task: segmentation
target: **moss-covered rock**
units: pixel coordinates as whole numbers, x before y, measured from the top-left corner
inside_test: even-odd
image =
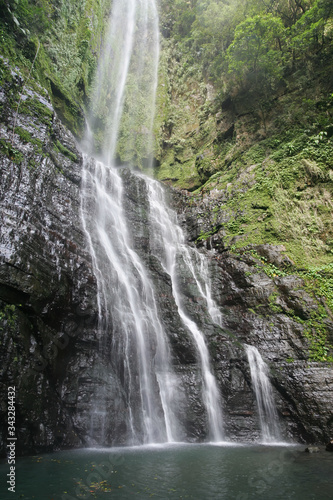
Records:
[[[39,83],[48,90],[55,110],[76,136],[81,137],[84,126],[83,110],[89,99],[89,93],[103,39],[103,34],[107,24],[106,18],[111,6],[111,0],[103,3],[96,0],[82,0],[78,2],[61,0],[56,2],[47,0],[43,0],[37,4],[30,0],[9,6],[7,2],[2,0],[1,4],[0,27],[0,34],[2,42],[2,54],[9,60],[11,65],[16,65],[22,73],[24,84],[29,78],[31,87],[40,92]]]

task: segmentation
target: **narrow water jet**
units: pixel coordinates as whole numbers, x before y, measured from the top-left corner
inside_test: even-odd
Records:
[[[261,431],[261,439],[263,443],[272,443],[281,441],[281,433],[278,416],[274,400],[271,382],[270,383],[268,368],[256,347],[247,345],[245,346],[249,364],[252,384],[256,399]]]

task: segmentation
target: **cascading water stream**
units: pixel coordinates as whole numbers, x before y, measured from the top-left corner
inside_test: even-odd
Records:
[[[142,157],[151,158],[152,138],[152,130],[157,83],[157,74],[159,55],[159,35],[158,16],[155,0],[113,0],[109,24],[104,48],[99,60],[90,107],[90,112],[87,117],[88,133],[86,134],[84,148],[88,153],[96,155],[96,151],[100,151],[102,161],[109,166],[113,166],[117,155],[117,144],[120,136],[125,136],[126,148],[125,155],[128,162],[137,158],[138,148]]]
[[[122,151],[129,163],[136,157],[145,157],[147,166],[151,157],[153,124],[159,50],[158,17],[154,0],[114,0],[106,44],[98,66],[90,114],[87,119],[87,131],[83,147],[86,151],[83,175],[81,204],[83,224],[91,254],[98,287],[99,339],[101,355],[112,342],[111,357],[112,367],[119,377],[121,397],[125,407],[123,439],[127,444],[174,442],[185,435],[177,405],[181,399],[180,378],[174,372],[168,338],[159,315],[156,293],[149,274],[133,243],[124,206],[123,181],[116,165],[119,144],[126,144],[126,150]],[[184,241],[184,237],[176,221],[175,214],[167,208],[162,188],[158,183],[140,175],[146,184],[149,192],[151,236],[154,251],[171,279],[174,297],[180,317],[196,347],[203,381],[202,400],[207,416],[209,438],[214,441],[223,440],[223,422],[219,391],[211,368],[208,349],[203,334],[184,308],[176,274],[176,260],[180,257],[191,274],[213,320],[219,324],[221,319],[209,292],[207,269],[199,253],[193,250],[192,256]],[[105,444],[108,419],[106,400],[116,396],[106,394],[102,386],[93,394],[91,418],[91,435],[94,443]],[[207,283],[199,279],[199,273],[205,273]],[[192,257],[202,269],[198,274]],[[156,242],[159,238],[162,245],[159,253]],[[98,162],[92,156],[99,156]]]
[[[175,426],[172,412],[172,389],[166,380],[171,378],[168,344],[157,311],[153,288],[142,263],[133,248],[122,203],[122,181],[114,165],[124,106],[133,93],[129,80],[138,80],[133,94],[145,101],[145,117],[148,128],[152,126],[157,79],[157,70],[159,47],[158,20],[155,2],[151,0],[114,0],[106,44],[99,63],[84,146],[91,156],[99,146],[102,161],[96,161],[86,156],[83,178],[82,201],[82,217],[93,261],[98,287],[99,327],[102,349],[105,336],[112,336],[113,365],[121,374],[128,412],[125,420],[127,440],[130,444],[174,441]],[[95,409],[92,416],[103,415],[107,418],[103,401],[107,395],[99,393],[94,402]],[[103,441],[104,437],[101,431],[96,440]],[[130,120],[132,128],[137,125],[135,118]],[[158,366],[158,370],[151,374],[152,365]],[[144,74],[148,84],[142,80]]]
[[[208,266],[208,262],[206,256],[202,254],[195,249],[187,246],[183,243],[182,246],[184,260],[190,271],[195,281],[199,291],[206,304],[210,316],[214,323],[220,326],[223,324],[223,318],[222,314],[216,305],[212,297],[210,278]],[[182,236],[182,241],[184,241],[184,236]]]
[[[163,329],[158,316],[153,288],[142,263],[132,247],[122,203],[122,184],[120,176],[115,169],[107,167],[101,162],[91,160],[86,166],[83,179],[84,191],[83,210],[86,230],[89,237],[99,289],[100,324],[101,336],[113,334],[112,343],[113,363],[117,370],[123,373],[123,384],[127,399],[128,414],[127,421],[127,441],[132,444],[142,442],[149,443],[156,442],[173,441],[171,408],[173,403],[167,399],[171,389],[166,384],[169,367],[169,350]],[[96,404],[98,413],[103,415],[103,397]],[[153,377],[151,374],[151,367],[155,363],[158,367]],[[88,219],[88,213],[94,214],[94,220]],[[152,345],[156,346],[153,353]]]
[[[197,277],[194,265],[190,255],[190,248],[185,244],[183,232],[177,223],[175,214],[168,208],[164,198],[164,192],[162,186],[154,180],[147,179],[151,209],[150,216],[154,230],[151,245],[153,251],[159,258],[164,268],[171,278],[173,293],[180,317],[192,336],[196,346],[201,366],[203,381],[203,398],[208,418],[210,440],[217,442],[222,441],[224,434],[220,397],[216,381],[211,368],[208,349],[203,334],[195,323],[188,315],[183,305],[176,272],[177,259],[181,258],[193,277],[200,293],[204,299],[214,321],[220,320],[215,311],[215,306],[211,297],[209,287],[204,291]]]
[[[245,346],[249,364],[253,389],[255,393],[257,403],[261,433],[261,438],[264,443],[271,443],[281,441],[281,434],[278,417],[273,395],[271,383],[269,379],[267,366],[256,347],[252,346]]]

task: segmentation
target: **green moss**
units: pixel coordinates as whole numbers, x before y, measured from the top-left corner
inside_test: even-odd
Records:
[[[72,152],[67,148],[59,142],[59,140],[56,141],[56,146],[61,153],[66,156],[73,161],[76,162],[78,161],[77,155]]]
[[[12,82],[13,78],[12,74],[11,73],[9,65],[7,64],[3,58],[0,58],[0,85],[1,87],[8,86]],[[1,38],[1,33],[0,36]]]
[[[7,304],[8,305],[4,305],[3,309],[0,312],[0,320],[2,321],[6,321],[10,324],[8,325],[14,326],[16,306],[12,304],[11,305]]]
[[[3,6],[3,11],[0,17],[0,35],[2,54],[7,57],[12,67],[18,67],[22,73],[25,84],[38,48],[38,56],[35,62],[29,81],[29,86],[39,93],[44,93],[39,84],[48,90],[55,109],[68,126],[77,136],[81,136],[84,125],[82,114],[82,109],[87,101],[98,55],[100,51],[102,36],[107,25],[105,17],[110,7],[109,3],[96,0],[89,0],[82,2],[60,0],[55,4],[45,0],[37,3],[31,0],[26,0],[22,2],[14,2],[11,9],[19,23],[13,21],[13,15],[7,10],[7,3],[2,2]],[[46,123],[50,123],[48,114],[41,109],[34,109]],[[29,107],[24,105],[23,109],[26,114],[33,112]],[[15,108],[19,99],[13,99],[11,104]]]
[[[50,126],[52,121],[53,116],[53,112],[45,105],[41,102],[35,97],[31,98],[28,98],[20,104],[19,111],[20,113],[25,114],[31,116],[36,116],[43,123]]]
[[[286,314],[291,317],[295,321],[303,325],[303,335],[308,340],[309,348],[308,356],[310,360],[322,362],[333,362],[333,345],[329,338],[329,333],[326,322],[333,313],[333,263],[324,266],[310,267],[305,270],[298,270],[294,268],[282,270],[267,262],[252,249],[246,251],[255,258],[257,262],[253,267],[258,271],[262,271],[272,278],[291,275],[302,278],[304,285],[301,286],[312,298],[316,305],[316,309],[311,311],[309,319],[302,319],[295,310],[291,309],[287,310],[283,309],[278,303],[279,291],[274,291],[269,298],[269,318],[273,314]],[[232,249],[237,252],[236,248]]]
[[[33,170],[37,167],[37,163],[33,158],[29,158],[28,163],[28,168],[29,170]]]
[[[280,295],[276,292],[273,292],[269,297],[270,308],[272,312],[276,314],[284,312],[281,306],[277,304],[276,303],[277,299],[279,296]]]
[[[217,233],[221,227],[221,225],[217,225],[219,226],[214,226],[211,231],[205,232],[201,232],[199,236],[196,241],[196,243],[199,243],[205,241],[210,237]]]
[[[324,139],[324,143],[318,146],[311,140],[304,141],[303,133],[294,143],[298,145],[293,155],[288,157],[283,153],[280,160],[276,160],[279,149],[285,150],[285,144],[280,135],[262,141],[251,148],[228,168],[223,168],[206,182],[201,191],[206,192],[213,188],[221,191],[224,218],[229,218],[229,222],[224,224],[226,245],[235,244],[237,248],[243,248],[250,244],[260,244],[265,243],[286,245],[289,257],[298,265],[303,266],[316,263],[328,263],[332,257],[333,228],[330,214],[333,202],[332,175],[332,167],[333,145],[329,138]],[[265,156],[261,163],[252,164],[259,159]],[[232,240],[237,236],[237,241]]]
[[[309,357],[311,360],[320,362],[324,361],[333,362],[333,347],[328,340],[328,333],[326,325],[324,321],[328,316],[326,311],[322,304],[318,304],[318,310],[311,312],[311,318],[304,323],[305,328],[304,331],[304,335],[307,339],[309,343]]]
[[[24,157],[22,153],[18,150],[12,146],[12,144],[3,139],[0,139],[0,151],[4,154],[11,160],[15,163],[20,164],[24,159]]]
[[[207,173],[200,173],[196,165],[196,159],[202,156],[210,174],[216,171],[215,158],[212,153],[215,124],[215,120],[210,112],[211,98],[207,91],[207,85],[200,79],[200,75],[187,65],[173,42],[164,40],[159,73],[159,83],[157,93],[157,110],[154,130],[157,141],[155,147],[156,156],[158,163],[154,175],[159,179],[169,179],[172,184],[180,188],[185,188],[190,190],[197,189],[207,177]]]
[[[15,333],[15,327],[17,319],[17,306],[13,304],[7,304],[1,301],[0,302],[0,332],[7,332]],[[12,346],[16,347],[16,342],[14,341]],[[1,346],[2,341],[0,341]]]
[[[36,147],[35,148],[36,152],[40,153],[41,155],[42,151],[42,147],[43,145],[42,143],[39,139],[35,138],[25,129],[21,127],[17,126],[15,129],[15,134],[18,134],[20,138],[23,143],[29,143]]]
[[[330,264],[319,266],[310,266],[308,269],[297,272],[299,273],[297,274],[305,280],[306,286],[310,293],[314,294],[318,297],[323,298],[333,314],[333,265],[331,262]]]
[[[15,129],[15,133],[18,134],[23,143],[27,143],[31,141],[32,137],[30,133],[26,130],[18,126]]]
[[[170,149],[164,161],[154,173],[157,179],[170,184],[181,189],[185,186],[190,191],[195,191],[201,184],[201,180],[195,167],[195,163],[194,159],[184,163],[174,161],[174,152]]]
[[[52,91],[52,101],[55,108],[58,114],[62,120],[77,137],[81,137],[84,124],[84,120],[83,111],[79,104],[78,104],[62,89],[60,84],[56,83],[54,80],[50,80],[51,87]]]

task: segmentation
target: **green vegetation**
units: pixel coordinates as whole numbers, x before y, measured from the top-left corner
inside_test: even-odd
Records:
[[[11,66],[17,66],[26,80],[39,47],[40,47],[32,73],[31,86],[38,86],[38,92],[42,91],[36,82],[38,82],[50,92],[53,105],[63,120],[76,135],[80,136],[83,128],[83,115],[82,110],[89,96],[89,91],[95,69],[103,32],[105,28],[105,17],[110,6],[108,2],[100,2],[96,0],[82,0],[78,2],[61,0],[0,0],[0,36],[2,56],[8,59]]]
[[[265,160],[266,156],[275,152],[282,157],[295,155],[295,147],[306,146],[307,139],[312,138],[313,145],[329,141],[332,134],[332,78],[331,74],[333,29],[332,6],[328,0],[308,1],[283,0],[259,1],[192,0],[188,1],[175,0],[161,3],[161,26],[164,36],[160,72],[155,133],[157,140],[156,153],[158,161],[156,176],[178,187],[194,191],[220,171],[229,177],[228,184],[235,181],[235,162],[252,156],[253,164]],[[255,150],[262,153],[259,159],[254,156]]]
[[[15,132],[20,138],[23,143],[29,143],[35,146],[36,148],[36,152],[41,154],[42,152],[42,142],[38,139],[33,137],[28,131],[23,128],[19,127],[15,127]]]
[[[305,330],[304,334],[309,342],[310,359],[317,361],[328,361],[333,362],[333,351],[332,346],[328,340],[328,334],[325,322],[327,318],[332,317],[333,307],[333,263],[323,266],[311,267],[304,271],[298,271],[299,276],[303,278],[305,282],[305,288],[312,296],[316,298],[318,302],[318,306],[317,310],[311,313],[311,318],[305,322]]]
[[[331,51],[330,44],[332,36],[332,3],[328,0],[249,0],[245,2],[241,0],[192,0],[188,1],[176,0],[162,0],[161,20],[162,32],[168,38],[173,38],[186,56],[187,64],[198,64],[204,75],[218,84],[225,79],[229,70],[228,85],[233,85],[242,75],[241,84],[248,88],[257,83],[262,76],[279,77],[281,66],[285,68],[299,64],[317,57],[319,51]],[[260,81],[264,86],[266,82]]]
[[[12,304],[10,305],[2,303],[1,302],[0,317],[0,321],[4,323],[6,325],[8,324],[11,328],[15,325],[16,313],[16,306]]]
[[[40,102],[37,98],[33,97],[28,99],[21,103],[19,108],[19,112],[31,116],[37,116],[41,122],[49,126],[50,126],[52,121],[53,113],[48,107]]]
[[[333,125],[333,84],[331,70],[333,59],[333,4],[328,0],[252,0],[242,1],[213,0],[161,1],[161,25],[164,36],[158,95],[157,135],[160,139],[157,150],[158,163],[156,177],[177,187],[193,191],[194,203],[214,192],[211,208],[217,208],[217,213],[206,213],[206,224],[199,241],[207,240],[214,232],[214,227],[221,223],[224,246],[242,249],[248,245],[266,243],[285,246],[287,254],[297,267],[324,266],[333,261],[333,229],[331,217],[333,205]]]
[[[18,164],[19,164],[23,161],[23,157],[24,158],[22,153],[12,146],[12,144],[1,138],[0,141],[0,151],[13,161]]]
[[[254,268],[259,272],[263,272],[269,277],[274,279],[288,276],[292,276],[301,278],[303,284],[300,288],[308,293],[313,300],[315,305],[315,309],[307,309],[307,317],[296,309],[282,307],[279,300],[280,294],[278,289],[269,296],[269,311],[266,313],[271,317],[272,314],[286,314],[304,327],[303,334],[308,341],[309,349],[308,356],[309,360],[323,362],[333,362],[333,348],[326,321],[332,318],[333,312],[333,263],[321,266],[310,266],[306,269],[298,269],[291,265],[279,267],[267,261],[265,257],[259,255],[254,249],[250,246],[244,249],[238,250],[233,246],[232,252],[238,255],[244,255],[244,253],[254,258]],[[257,307],[262,307],[261,303]]]
[[[229,217],[230,221],[225,226],[225,240],[227,244],[234,244],[239,248],[251,244],[265,243],[285,245],[292,260],[298,265],[325,263],[332,261],[333,249],[333,231],[331,215],[333,206],[332,189],[333,165],[333,142],[325,135],[317,145],[318,134],[300,132],[299,137],[287,142],[281,134],[263,140],[249,148],[246,152],[235,159],[232,165],[211,177],[200,190],[208,192],[214,189],[220,191],[220,196],[223,201],[220,212]],[[233,241],[237,235],[237,242]]]
[[[154,130],[155,136],[156,177],[176,187],[190,191],[189,202],[198,207],[203,197],[211,197],[202,216],[205,223],[197,241],[199,245],[214,235],[222,239],[224,247],[238,254],[257,244],[283,245],[292,263],[289,268],[268,263],[258,256],[255,271],[264,271],[272,280],[293,274],[303,279],[304,287],[317,302],[318,308],[309,319],[295,318],[304,324],[311,359],[323,361],[330,358],[325,320],[332,313],[333,205],[333,82],[331,69],[333,61],[333,3],[329,0],[160,0],[162,44]],[[5,87],[11,108],[16,111],[22,89],[31,73],[28,87],[42,93],[41,86],[47,89],[58,114],[78,137],[83,132],[83,110],[92,92],[92,80],[111,1],[85,0],[0,0],[0,38],[2,54],[9,64],[0,57],[0,85]],[[117,152],[122,161],[133,161],[143,169],[148,161],[151,145],[147,143],[147,114],[135,81],[130,80],[128,93]],[[52,111],[31,94],[20,105],[20,113],[36,117],[49,128],[52,122]],[[21,163],[24,156],[2,137],[0,151],[17,163]],[[31,144],[40,154],[41,146],[23,126],[14,129],[22,141]],[[58,142],[55,150],[75,161],[77,156]],[[274,293],[270,300],[271,312],[278,314],[281,308]],[[126,106],[135,114],[135,123],[131,121]],[[106,116],[98,115],[103,128]],[[135,140],[129,141],[133,134],[126,133],[135,130]],[[10,71],[18,67],[16,78]]]
[[[218,226],[214,226],[211,231],[205,232],[201,232],[196,241],[197,241],[198,244],[199,242],[207,240],[210,236],[212,236],[218,232],[221,226],[219,224]]]
[[[78,160],[77,156],[57,140],[56,142],[56,146],[59,151],[70,159],[75,162]]]

